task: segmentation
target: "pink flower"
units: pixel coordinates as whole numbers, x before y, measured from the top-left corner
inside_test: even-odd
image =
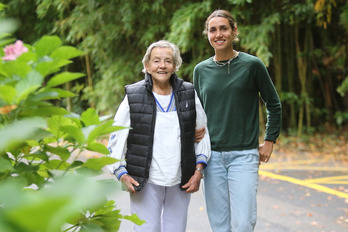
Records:
[[[27,52],[28,50],[27,48],[23,46],[23,42],[19,40],[18,40],[13,44],[9,45],[4,48],[5,56],[1,59],[9,61],[10,60],[14,60],[20,56],[23,53]]]

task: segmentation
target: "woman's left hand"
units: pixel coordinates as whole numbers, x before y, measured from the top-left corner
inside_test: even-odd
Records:
[[[198,143],[204,138],[205,134],[205,129],[203,126],[202,128],[198,129],[195,130],[195,142]]]
[[[259,147],[259,165],[262,161],[263,162],[267,163],[269,160],[271,156],[273,149],[273,145],[274,143],[270,141],[265,141],[263,145],[262,143]]]
[[[202,178],[203,177],[201,172],[197,170],[196,170],[194,174],[186,184],[181,187],[187,190],[185,191],[188,193],[193,193],[198,191],[200,186],[200,182]]]

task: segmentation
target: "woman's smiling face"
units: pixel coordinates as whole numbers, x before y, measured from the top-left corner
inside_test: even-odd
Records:
[[[216,50],[221,50],[230,49],[232,48],[233,38],[233,31],[231,26],[227,18],[221,17],[214,17],[209,21],[207,33],[208,37],[208,39],[212,47]]]
[[[169,80],[172,74],[175,70],[175,66],[173,56],[173,52],[171,48],[167,47],[155,47],[151,52],[150,58],[148,63],[145,64],[147,72],[151,74],[154,84],[159,83],[164,84],[168,82],[169,84]]]

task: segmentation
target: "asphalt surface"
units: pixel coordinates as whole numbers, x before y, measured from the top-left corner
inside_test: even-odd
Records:
[[[324,160],[320,158],[320,162],[308,156],[300,155],[291,159],[285,159],[282,154],[274,154],[270,163],[261,166],[258,193],[258,219],[255,232],[263,232],[267,231],[276,232],[341,232],[348,231],[348,167],[347,163],[331,159]],[[190,204],[187,228],[186,232],[211,232],[205,206],[202,190],[192,195]],[[129,196],[127,192],[121,191],[116,195],[111,197],[116,203],[117,208],[125,215],[130,214],[129,200]],[[133,231],[131,222],[125,220],[121,223],[120,232],[128,232]]]

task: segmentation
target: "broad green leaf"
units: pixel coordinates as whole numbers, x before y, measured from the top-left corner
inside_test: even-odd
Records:
[[[56,75],[49,80],[47,84],[47,87],[52,87],[63,84],[70,81],[77,79],[85,75],[86,74],[80,73],[74,73],[68,72],[64,72]]]
[[[75,160],[70,166],[69,168],[70,170],[75,169],[80,167],[85,163],[79,160]]]
[[[13,19],[5,19],[2,17],[1,16],[0,25],[0,34],[3,34],[12,33],[17,29],[18,25],[18,21],[17,21]],[[0,11],[2,11],[5,6],[6,5],[0,5]],[[1,2],[0,4],[2,4]]]
[[[18,60],[13,60],[11,61],[7,61],[4,63],[0,65],[1,74],[2,74],[7,77],[11,78],[14,76],[18,76],[22,78],[25,78],[28,72],[29,73],[32,69],[30,65],[29,65],[25,62]]]
[[[105,135],[118,130],[122,129],[126,129],[126,127],[118,126],[112,126],[113,122],[111,120],[100,124],[97,126],[91,131],[90,132],[87,137],[87,143],[89,143],[95,139],[102,135]]]
[[[86,216],[82,213],[79,213],[77,214],[72,217],[68,218],[68,220],[66,222],[72,225],[78,225],[80,222],[85,221],[87,220]]]
[[[60,68],[68,64],[72,63],[71,61],[67,60],[51,60],[50,58],[50,61],[42,62],[38,63],[37,67],[36,65],[36,70],[42,74],[40,75],[46,76],[50,74],[52,74],[57,72],[61,69]]]
[[[104,166],[115,163],[116,162],[114,158],[108,157],[101,157],[99,158],[89,158],[85,163],[83,166],[84,166],[91,169],[97,170],[101,170]]]
[[[88,150],[98,152],[102,154],[106,154],[105,155],[110,153],[108,149],[105,147],[106,146],[100,143],[91,143],[90,145],[89,143],[87,147],[86,147]],[[116,160],[115,162],[117,162]]]
[[[345,78],[342,83],[337,89],[337,93],[338,92],[340,93],[342,97],[344,96],[347,91],[348,93],[348,76],[346,77]]]
[[[38,186],[42,184],[45,180],[42,176],[38,174],[38,171],[33,171],[35,172],[26,172],[20,173],[20,176],[25,178],[29,187],[31,185],[33,184]]]
[[[0,33],[0,46],[4,46],[14,42],[15,40],[12,38],[10,37],[13,36],[9,33]]]
[[[49,91],[45,92],[41,92],[31,97],[30,98],[31,101],[38,101],[40,102],[46,100],[59,99],[58,94],[57,92],[53,91]]]
[[[61,160],[51,159],[52,160],[48,160],[50,161],[44,164],[44,165],[48,167],[49,169],[58,170],[66,170],[70,165],[70,164],[66,162]]]
[[[40,93],[58,93],[57,98],[63,98],[76,96],[76,94],[70,91],[65,90],[58,88],[43,88],[42,92]]]
[[[34,96],[30,98],[30,100],[37,101],[50,100],[55,99],[59,99],[67,97],[72,97],[76,95],[73,93],[72,92],[57,88],[43,88],[39,90],[39,93],[38,93]]]
[[[0,212],[5,216],[1,218],[12,224],[15,224],[16,228],[21,228],[21,231],[43,231],[47,232],[56,231],[60,231],[67,221],[71,221],[71,218],[76,218],[84,211],[91,208],[99,208],[105,203],[105,193],[112,194],[116,191],[115,184],[97,181],[82,176],[74,175],[68,175],[53,182],[49,183],[49,188],[44,188],[39,191],[28,190],[26,191],[21,191],[22,185],[10,183],[0,184],[0,198],[2,202],[6,202],[6,208]]]
[[[34,184],[38,185],[42,183],[44,180],[37,172],[38,168],[39,170],[39,165],[36,165],[26,164],[22,162],[15,166],[14,167],[15,171],[13,172],[19,174],[20,176],[25,178],[27,182],[28,185]]]
[[[29,109],[35,109],[43,107],[53,107],[53,106],[52,102],[46,101],[36,101],[32,99],[33,95],[34,97],[36,92],[32,94],[28,96],[29,97],[25,99],[21,105],[21,110],[24,111],[28,110]]]
[[[81,229],[80,232],[105,232],[102,228],[101,226],[96,224],[95,221],[90,221],[92,222],[86,223],[81,225]]]
[[[28,159],[31,158],[40,159],[44,161],[48,162],[48,156],[46,152],[42,151],[36,151],[38,152],[31,153],[27,155],[23,156]]]
[[[124,220],[125,219],[129,220],[138,225],[141,225],[145,223],[145,221],[140,219],[139,218],[136,214],[135,214],[128,216],[129,215],[124,216]]]
[[[95,136],[93,135],[97,133],[92,134],[94,133],[92,133],[97,127],[98,129],[99,124],[98,126],[96,125],[89,125],[91,126],[83,127],[82,130],[85,140],[86,139],[88,140],[85,142],[89,143],[93,141],[93,139],[94,139],[99,135]]]
[[[26,143],[28,146],[35,147],[40,145],[38,141],[34,140],[27,140]]]
[[[9,85],[3,85],[1,86],[0,87],[0,98],[5,102],[9,104],[12,104],[14,100],[14,98],[17,92],[15,88]]]
[[[35,49],[38,56],[38,57],[42,57],[46,55],[50,55],[53,51],[62,45],[62,43],[59,37],[57,36],[43,36],[34,46]]]
[[[46,145],[44,147],[45,151],[47,151],[57,155],[64,161],[68,160],[69,159],[71,154],[69,150],[63,147],[58,147],[60,146],[54,147]]]
[[[51,117],[47,120],[48,129],[56,138],[60,138],[66,133],[62,131],[60,127],[63,126],[72,125],[72,121],[67,118],[61,115],[55,115]]]
[[[38,175],[42,176],[41,177],[46,179],[51,177],[52,176],[49,169],[48,170],[47,166],[43,165],[40,165],[38,172],[37,170]]]
[[[87,126],[98,124],[100,123],[98,114],[97,114],[95,109],[91,108],[89,108],[81,114],[81,119],[84,123],[86,127]]]
[[[70,202],[69,196],[59,197],[54,198],[50,197],[44,197],[40,198],[36,197],[33,199],[31,199],[32,202],[25,204],[21,207],[16,209],[10,210],[6,213],[8,217],[13,218],[16,222],[17,225],[26,228],[26,231],[58,231],[57,225],[52,220],[58,212],[64,210],[65,206]],[[56,225],[54,227],[50,224]]]
[[[69,112],[64,109],[59,107],[55,107],[52,106],[48,107],[42,107],[37,109],[33,109],[23,110],[20,115],[25,116],[29,115],[42,116],[62,115],[64,115],[68,113]]]
[[[95,214],[96,216],[94,221],[98,220],[98,224],[101,224],[104,231],[118,231],[121,223],[121,219],[123,219],[123,216],[121,215],[119,210],[113,210],[113,211],[109,209],[110,210],[105,210],[102,214],[98,213]]]
[[[61,59],[67,59],[67,60],[83,55],[84,52],[83,52],[79,50],[74,47],[70,46],[62,46],[54,50],[50,56],[51,57],[58,60]]]
[[[40,73],[39,73],[35,71],[30,71],[32,72],[29,72],[26,78],[18,82],[16,86],[17,94],[16,98],[17,97],[16,101],[17,105],[21,100],[25,99],[28,95],[38,89],[41,85],[43,81],[43,78]]]
[[[113,117],[113,115],[109,114],[110,115],[106,115],[99,117],[99,121],[102,122],[107,120]]]
[[[52,133],[51,133],[45,129],[41,128],[39,128],[30,138],[31,139],[26,141],[26,142],[29,146],[29,142],[30,144],[32,140],[34,140],[39,141],[43,139],[52,137],[53,136]]]
[[[39,128],[43,128],[46,127],[46,122],[44,119],[40,118],[27,118],[29,119],[25,119],[13,122],[13,123],[6,126],[0,129],[0,153],[4,151],[12,148],[28,139],[30,139],[33,135]]]
[[[12,164],[11,164],[10,160],[4,158],[0,156],[0,173],[13,170]]]
[[[39,166],[40,165],[34,165],[26,164],[22,162],[19,163],[19,164],[14,167],[18,173],[29,173],[36,172],[38,170]]]
[[[80,119],[81,117],[80,115],[72,112],[70,112],[70,113],[64,116],[65,117],[70,119],[74,122],[77,123],[75,124],[82,128],[83,127],[82,122]]]
[[[85,137],[84,134],[81,129],[75,126],[61,126],[60,129],[64,132],[68,134],[68,135],[72,137],[81,145],[83,145],[85,141]]]
[[[32,52],[32,47],[29,45],[25,45],[25,47],[27,47],[29,51],[24,53],[19,56],[16,60],[20,61],[29,65],[32,64],[32,63],[37,61],[37,57],[36,53]]]
[[[95,213],[95,215],[101,215],[108,211],[113,210],[115,206],[115,201],[113,200],[108,200],[104,205],[103,207],[98,209]],[[117,210],[117,212],[120,212],[120,210]]]

